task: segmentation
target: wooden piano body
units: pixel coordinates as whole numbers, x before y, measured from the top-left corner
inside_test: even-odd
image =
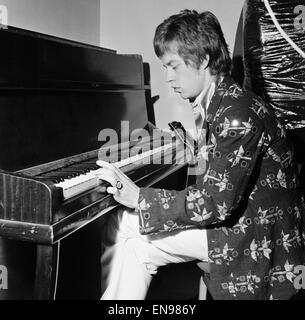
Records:
[[[100,130],[111,127],[126,139],[132,129],[143,128],[150,122],[154,122],[147,64],[143,64],[141,55],[121,55],[111,50],[53,37],[12,27],[0,30],[0,40],[2,48],[0,52],[0,228],[0,264],[8,269],[8,288],[0,290],[0,299],[99,299],[101,292],[100,262],[101,248],[101,228],[108,215],[119,206],[109,195],[99,193],[93,188],[64,202],[53,182],[40,178],[47,173],[84,161],[96,159],[98,150],[103,144],[98,138]],[[172,188],[184,188],[186,165],[171,164],[141,167],[130,175],[140,186],[154,186]],[[129,132],[121,132],[121,121],[129,121]]]

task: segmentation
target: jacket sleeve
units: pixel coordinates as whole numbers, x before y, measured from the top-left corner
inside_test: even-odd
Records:
[[[161,189],[141,188],[138,206],[140,232],[144,234],[155,233],[193,227],[216,227],[232,220],[237,213],[242,209],[243,199],[249,197],[249,184],[251,175],[254,175],[254,170],[260,160],[261,148],[265,139],[264,130],[264,121],[250,108],[239,106],[228,106],[213,123],[211,135],[211,145],[207,146],[206,156],[208,156],[207,169],[204,175],[197,177],[197,182],[182,191],[173,191]]]

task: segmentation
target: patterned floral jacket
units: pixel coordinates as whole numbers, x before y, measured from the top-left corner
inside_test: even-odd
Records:
[[[285,138],[285,133],[270,107],[262,102],[260,98],[248,91],[243,91],[231,78],[226,77],[218,86],[209,106],[207,117],[207,168],[205,173],[196,177],[196,183],[181,191],[173,191],[149,188],[140,188],[139,211],[140,233],[147,234],[201,226],[207,229],[209,265],[211,271],[204,277],[213,299],[288,299],[295,293],[294,280],[300,271],[295,271],[296,266],[304,264],[304,202],[298,189],[297,172],[293,159],[293,153]]]

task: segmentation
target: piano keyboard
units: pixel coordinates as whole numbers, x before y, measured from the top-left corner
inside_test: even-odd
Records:
[[[100,185],[100,181],[98,180],[96,176],[101,168],[97,165],[94,160],[89,161],[65,168],[63,168],[57,172],[51,172],[43,175],[42,177],[57,181],[55,184],[56,187],[62,188],[64,200],[70,199],[71,198],[90,189],[94,188]],[[174,147],[172,142],[154,149],[146,151],[141,154],[118,161],[112,164],[118,168],[123,168],[131,164],[135,164],[143,162],[144,159],[156,154],[160,154]]]

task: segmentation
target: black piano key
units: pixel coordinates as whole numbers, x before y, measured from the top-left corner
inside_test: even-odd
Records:
[[[96,164],[91,164],[86,167],[90,168],[90,170],[95,170],[99,168],[100,168],[100,166]]]
[[[79,169],[85,171],[83,172],[88,172],[92,170],[96,169],[96,165],[77,164],[77,165],[70,166],[69,168],[74,169],[74,167],[77,171]]]
[[[69,168],[71,169],[64,168],[66,169],[62,169],[58,172],[63,173],[64,173],[70,176],[74,177],[79,176],[86,173],[84,172],[86,171],[79,169],[75,169]]]
[[[73,174],[72,176],[71,173],[61,173],[58,171],[51,171],[53,172],[49,172],[40,176],[43,178],[47,178],[64,179],[61,181],[66,180],[72,178],[73,178]]]
[[[72,166],[66,167],[64,167],[54,171],[50,171],[40,175],[36,177],[41,178],[47,179],[56,183],[58,183],[87,173],[93,170],[95,170],[99,168],[99,166],[95,164],[88,165],[84,164],[77,164]]]
[[[51,181],[55,183],[58,183],[64,181],[65,179],[61,177],[56,177],[52,176],[54,177],[50,176],[39,175],[35,177],[38,177],[36,178],[45,179]]]
[[[59,183],[65,181],[65,179],[64,178],[52,177],[48,177],[48,181],[49,180],[55,183]]]
[[[59,170],[62,172],[67,172],[78,173],[82,173],[86,172],[86,168],[79,167],[75,166],[68,166],[70,167],[65,167]]]

